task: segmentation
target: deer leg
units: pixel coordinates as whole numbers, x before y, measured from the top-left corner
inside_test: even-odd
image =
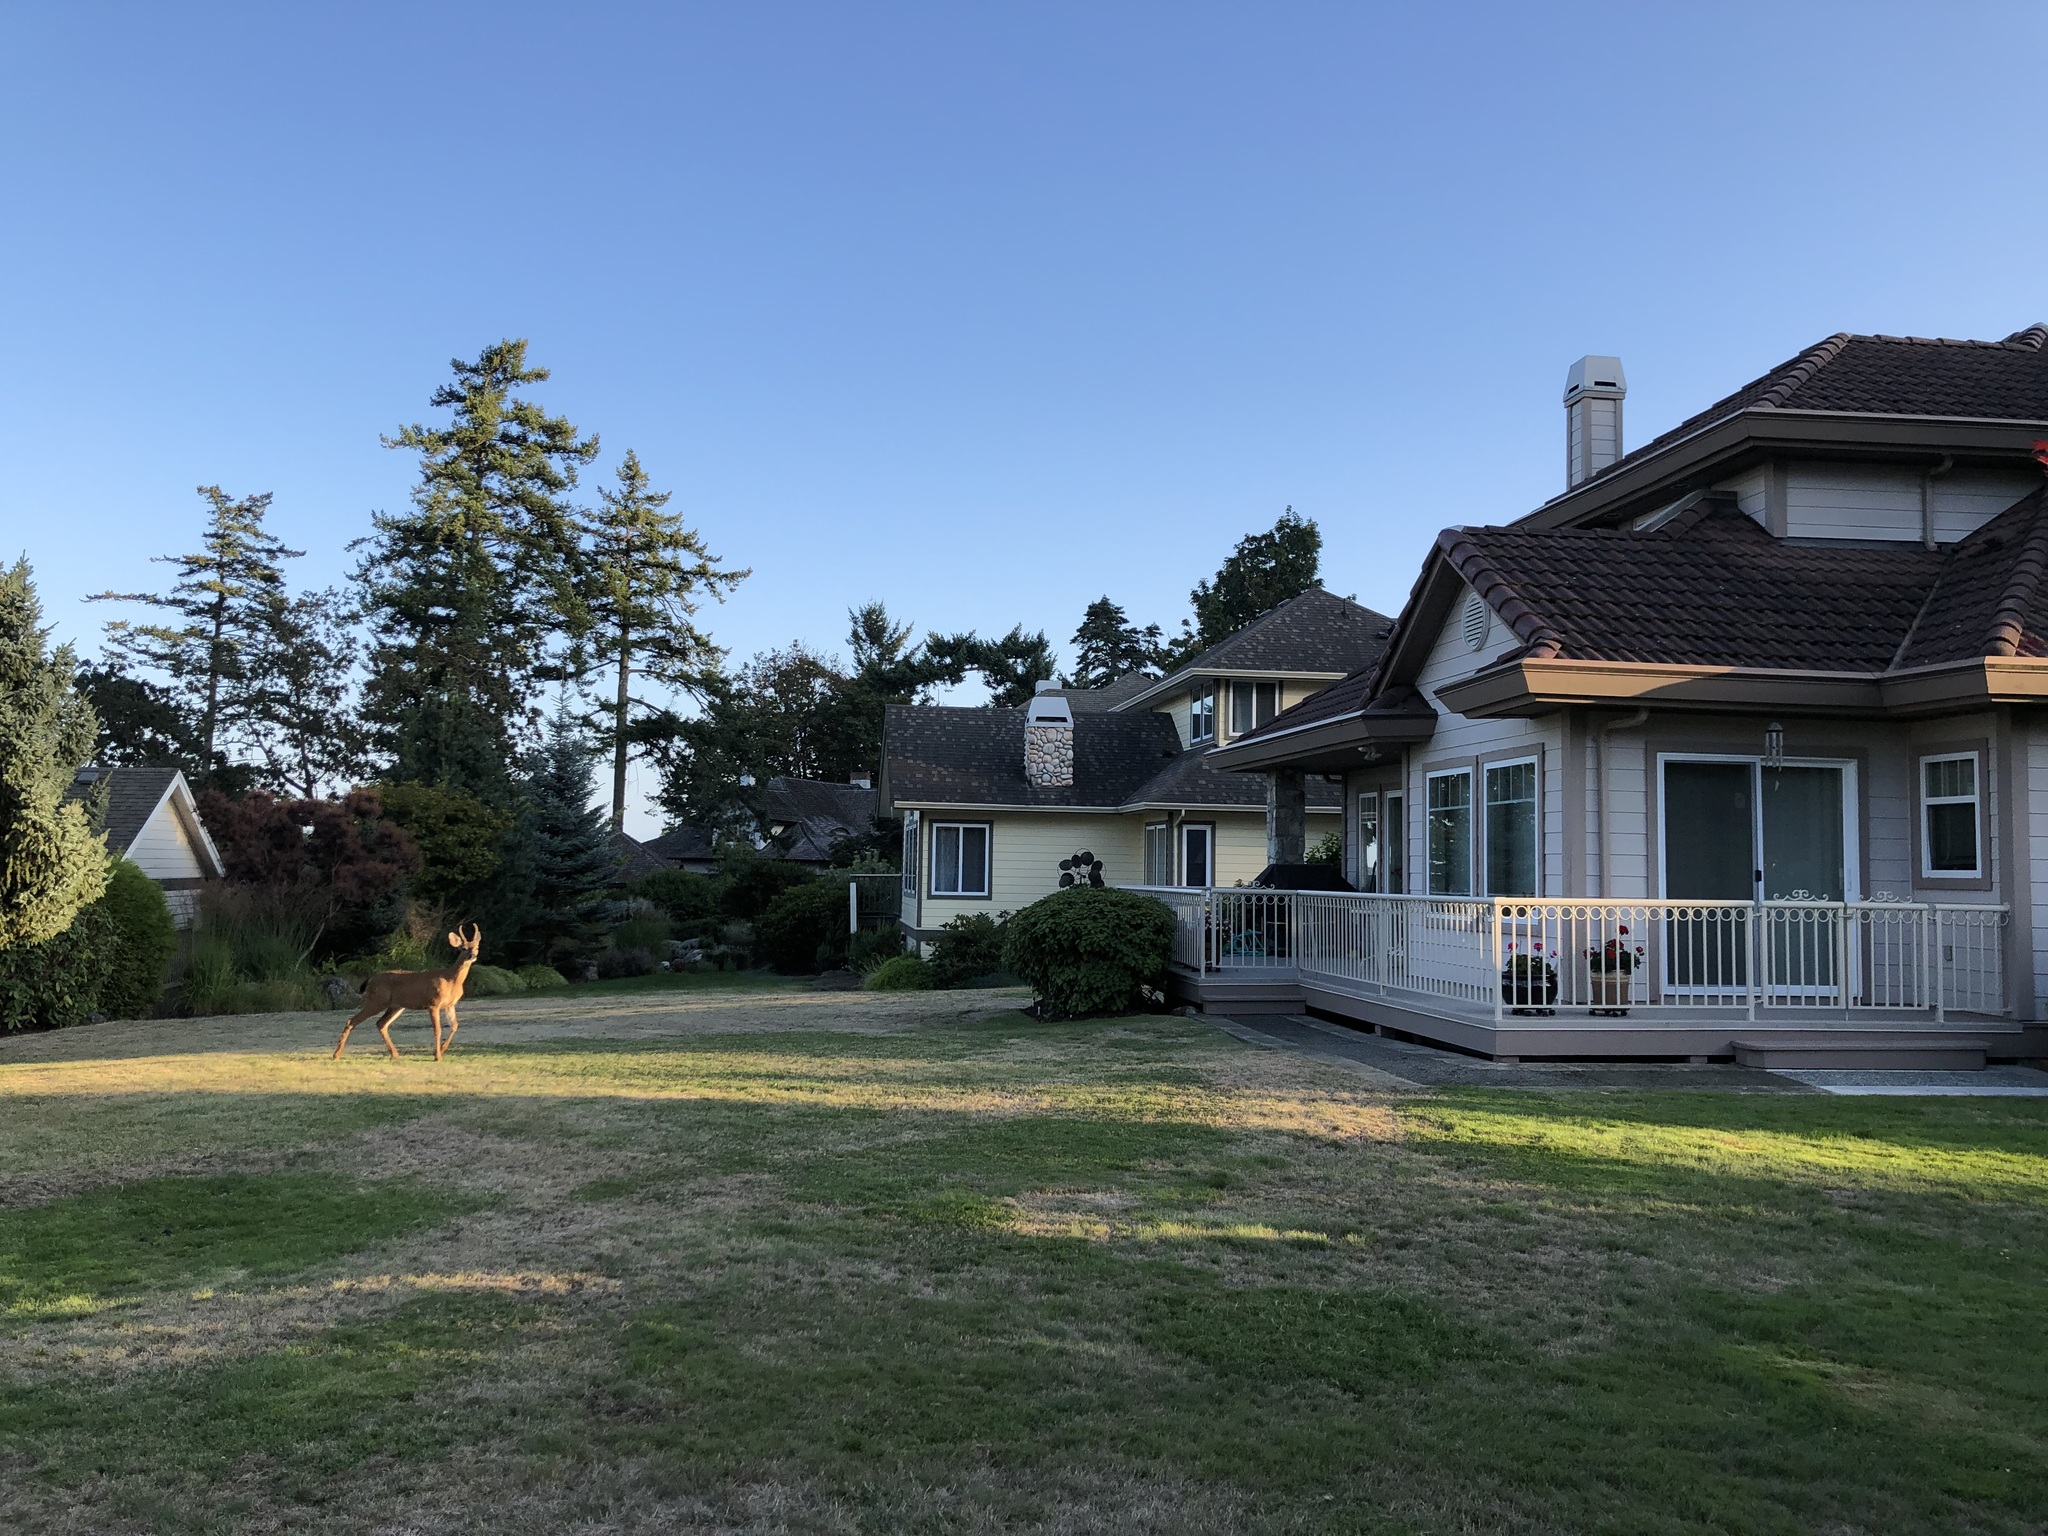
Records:
[[[460,1022],[457,1018],[455,1005],[451,1003],[447,1009],[449,1025],[448,1038],[448,1049],[452,1049],[455,1034]]]
[[[369,1005],[360,1010],[346,1021],[334,1053],[334,1059],[339,1059],[354,1027],[371,1016],[376,1010],[374,1005]]]
[[[434,1058],[437,1063],[442,1059],[444,1052],[441,1016],[441,1008],[437,1005],[429,1009],[434,1035]]]
[[[399,1053],[389,1034],[390,1025],[401,1015],[404,1009],[396,1007],[388,1008],[378,1022],[378,1028],[391,1057],[397,1060]]]

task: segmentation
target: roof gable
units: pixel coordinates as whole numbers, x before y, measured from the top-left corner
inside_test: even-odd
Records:
[[[1383,650],[1393,620],[1378,612],[1316,586],[1272,608],[1235,633],[1183,662],[1165,677],[1126,699],[1118,708],[1137,708],[1185,686],[1199,676],[1235,673],[1334,678],[1371,663]]]

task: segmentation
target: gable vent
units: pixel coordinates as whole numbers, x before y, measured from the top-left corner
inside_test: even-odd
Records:
[[[1486,603],[1477,593],[1468,596],[1461,617],[1461,631],[1468,648],[1475,651],[1479,650],[1485,643],[1489,627],[1489,613]]]

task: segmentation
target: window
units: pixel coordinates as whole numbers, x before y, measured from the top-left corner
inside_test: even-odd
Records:
[[[1384,796],[1381,850],[1381,878],[1377,889],[1384,893],[1402,893],[1405,889],[1405,824],[1403,816],[1404,794],[1389,793]]]
[[[1471,771],[1466,769],[1428,775],[1426,783],[1426,848],[1428,893],[1465,896],[1471,894]]]
[[[1379,890],[1378,877],[1380,861],[1379,797],[1377,793],[1363,793],[1358,798],[1357,842],[1358,856],[1356,883],[1359,891],[1372,892]]]
[[[1246,734],[1271,720],[1278,711],[1278,683],[1274,681],[1238,681],[1231,684],[1230,728],[1233,735]]]
[[[1537,765],[1534,759],[1508,763],[1489,764],[1484,768],[1486,893],[1495,896],[1535,896],[1538,889]]]
[[[990,846],[990,825],[983,823],[934,823],[931,835],[931,892],[932,896],[985,897],[989,896]]]
[[[1199,743],[1213,740],[1216,733],[1216,688],[1213,682],[1198,685],[1191,695],[1190,743]]]
[[[1182,885],[1208,888],[1213,882],[1213,825],[1198,823],[1183,823],[1181,829],[1181,841]]]
[[[1922,759],[1922,826],[1923,874],[1934,877],[1981,877],[1979,763],[1975,752]]]
[[[918,890],[920,827],[919,813],[915,810],[905,811],[903,822],[902,871],[902,892],[905,897],[914,901]]]
[[[1171,828],[1164,822],[1146,824],[1144,831],[1144,883],[1149,886],[1163,886],[1173,884]]]

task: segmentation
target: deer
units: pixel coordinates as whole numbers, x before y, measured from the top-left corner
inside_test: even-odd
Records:
[[[459,1024],[454,1006],[462,997],[468,972],[478,958],[481,940],[480,928],[471,923],[467,937],[457,930],[446,937],[457,952],[455,964],[436,971],[383,971],[367,977],[359,989],[366,999],[362,1008],[346,1021],[332,1059],[340,1059],[354,1026],[381,1012],[376,1025],[393,1060],[400,1055],[388,1032],[392,1023],[408,1008],[428,1010],[434,1026],[434,1058],[438,1063],[452,1044]],[[445,1010],[449,1025],[445,1046],[442,1038],[441,1015]]]

